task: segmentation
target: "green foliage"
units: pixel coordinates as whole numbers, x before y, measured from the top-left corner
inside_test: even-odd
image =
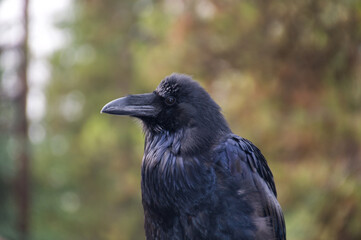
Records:
[[[33,207],[31,221],[33,239],[144,239],[140,186],[140,167],[144,142],[140,126],[131,119],[99,115],[100,108],[108,101],[127,94],[152,91],[165,76],[173,72],[187,73],[199,80],[221,106],[234,132],[253,141],[264,153],[274,174],[280,201],[284,211],[289,239],[361,239],[361,201],[361,124],[361,3],[355,0],[341,1],[284,1],[278,0],[266,1],[202,0],[196,1],[108,0],[74,1],[73,15],[58,25],[69,34],[71,41],[51,57],[52,78],[47,90],[47,115],[42,123],[46,131],[46,140],[33,146]],[[10,162],[1,163],[1,180],[6,176]],[[2,158],[7,151],[1,143],[0,154]],[[4,234],[4,223],[0,220],[0,234]]]

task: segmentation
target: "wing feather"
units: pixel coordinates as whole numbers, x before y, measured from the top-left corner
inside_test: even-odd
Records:
[[[277,194],[272,172],[269,167],[266,160],[258,148],[248,140],[233,134],[232,134],[218,152],[223,157],[220,157],[222,166],[229,171],[235,177],[240,181],[244,180],[250,176],[251,176],[254,186],[259,193],[261,203],[260,205],[262,209],[259,210],[263,216],[269,218],[269,224],[273,229],[275,239],[280,240],[285,240],[286,238],[285,224],[283,214],[280,206],[277,200]],[[244,169],[244,166],[252,171],[251,175],[243,171],[250,171]]]

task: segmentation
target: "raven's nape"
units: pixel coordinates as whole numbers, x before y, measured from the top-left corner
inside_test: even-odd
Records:
[[[154,103],[155,94],[150,93],[145,94],[131,95],[124,97],[116,99],[108,103],[101,109],[101,113],[104,113],[116,115],[126,115],[136,117],[154,117],[158,114],[160,110]]]

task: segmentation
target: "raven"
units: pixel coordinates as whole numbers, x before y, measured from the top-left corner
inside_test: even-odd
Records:
[[[162,81],[153,93],[131,95],[111,101],[102,108],[101,113],[120,115],[127,115],[140,119],[143,124],[145,135],[145,144],[141,170],[141,178],[142,201],[145,216],[144,225],[147,240],[180,239],[240,239],[244,240],[257,239],[286,239],[286,234],[283,214],[277,199],[276,189],[272,173],[259,149],[249,141],[232,133],[218,106],[201,86],[189,76],[182,74],[172,74]]]

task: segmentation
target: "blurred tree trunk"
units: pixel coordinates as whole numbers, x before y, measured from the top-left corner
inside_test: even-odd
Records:
[[[17,170],[16,180],[15,187],[16,185],[15,191],[17,203],[18,215],[18,226],[19,239],[24,240],[28,238],[28,232],[29,226],[28,222],[29,216],[29,173],[29,154],[28,131],[28,124],[26,114],[26,105],[28,86],[27,81],[28,59],[28,16],[29,0],[24,0],[22,25],[23,31],[23,37],[21,40],[19,48],[20,56],[20,65],[18,71],[18,75],[20,86],[20,92],[15,101],[16,107],[15,137],[16,137],[18,151],[16,156]]]

